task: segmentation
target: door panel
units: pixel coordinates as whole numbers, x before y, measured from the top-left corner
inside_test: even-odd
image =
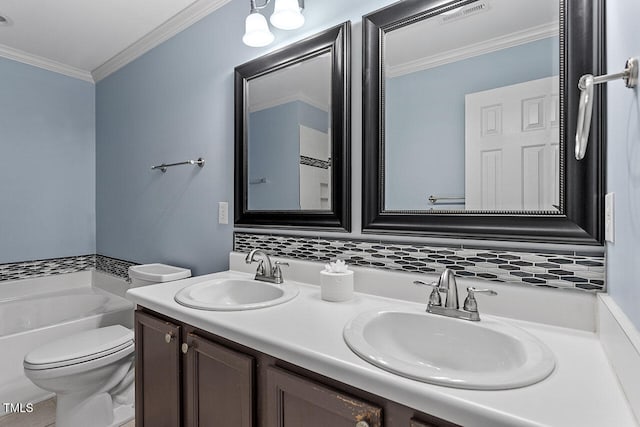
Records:
[[[136,398],[136,427],[175,427],[180,426],[181,415],[180,386],[180,354],[179,350],[181,329],[178,325],[158,319],[147,314],[135,311],[135,340],[136,362],[135,368],[136,386],[135,390]]]
[[[185,359],[185,424],[190,427],[252,427],[254,423],[254,388],[253,384],[255,359],[247,355],[234,351],[193,334],[188,334],[186,341],[188,349]]]

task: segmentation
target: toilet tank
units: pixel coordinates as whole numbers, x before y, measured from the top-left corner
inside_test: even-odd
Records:
[[[130,266],[128,271],[132,288],[142,286],[158,283],[173,281],[191,277],[191,272],[189,269],[158,263],[148,264]]]

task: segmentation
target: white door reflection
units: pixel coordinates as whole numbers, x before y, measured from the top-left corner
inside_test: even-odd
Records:
[[[331,177],[330,150],[330,138],[328,133],[319,131],[315,129],[301,125],[300,132],[300,209],[305,210],[327,210],[331,209],[330,199]]]
[[[558,209],[559,197],[559,162],[558,77],[554,76],[469,94],[465,98],[465,180],[466,210],[476,210],[554,211]]]

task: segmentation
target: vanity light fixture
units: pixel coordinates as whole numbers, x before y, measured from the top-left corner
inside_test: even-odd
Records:
[[[265,17],[259,11],[267,6],[271,0],[265,0],[265,3],[259,6],[257,4],[257,0],[250,0],[251,10],[245,21],[245,33],[243,37],[243,42],[247,45],[253,47],[261,47],[266,46],[272,43],[275,37],[271,32]],[[300,28],[304,25],[305,19],[301,12],[304,8],[304,0],[275,0],[274,11],[270,18],[271,23],[274,27],[285,30],[292,30]]]

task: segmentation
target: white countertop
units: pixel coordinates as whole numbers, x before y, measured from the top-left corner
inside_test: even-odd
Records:
[[[298,283],[300,294],[293,300],[277,306],[257,310],[230,312],[214,312],[187,308],[173,301],[175,293],[186,286],[205,280],[227,276],[252,278],[252,274],[237,272],[224,272],[128,290],[127,297],[137,304],[267,354],[391,400],[461,425],[482,427],[517,426],[593,426],[638,427],[596,334],[589,332],[489,316],[524,329],[544,342],[556,356],[556,369],[548,378],[539,383],[519,389],[494,391],[463,390],[432,385],[400,377],[373,366],[356,356],[343,341],[342,332],[344,325],[357,314],[370,309],[389,308],[424,311],[425,305],[358,293],[350,302],[330,303],[320,299],[320,290],[317,286]]]

